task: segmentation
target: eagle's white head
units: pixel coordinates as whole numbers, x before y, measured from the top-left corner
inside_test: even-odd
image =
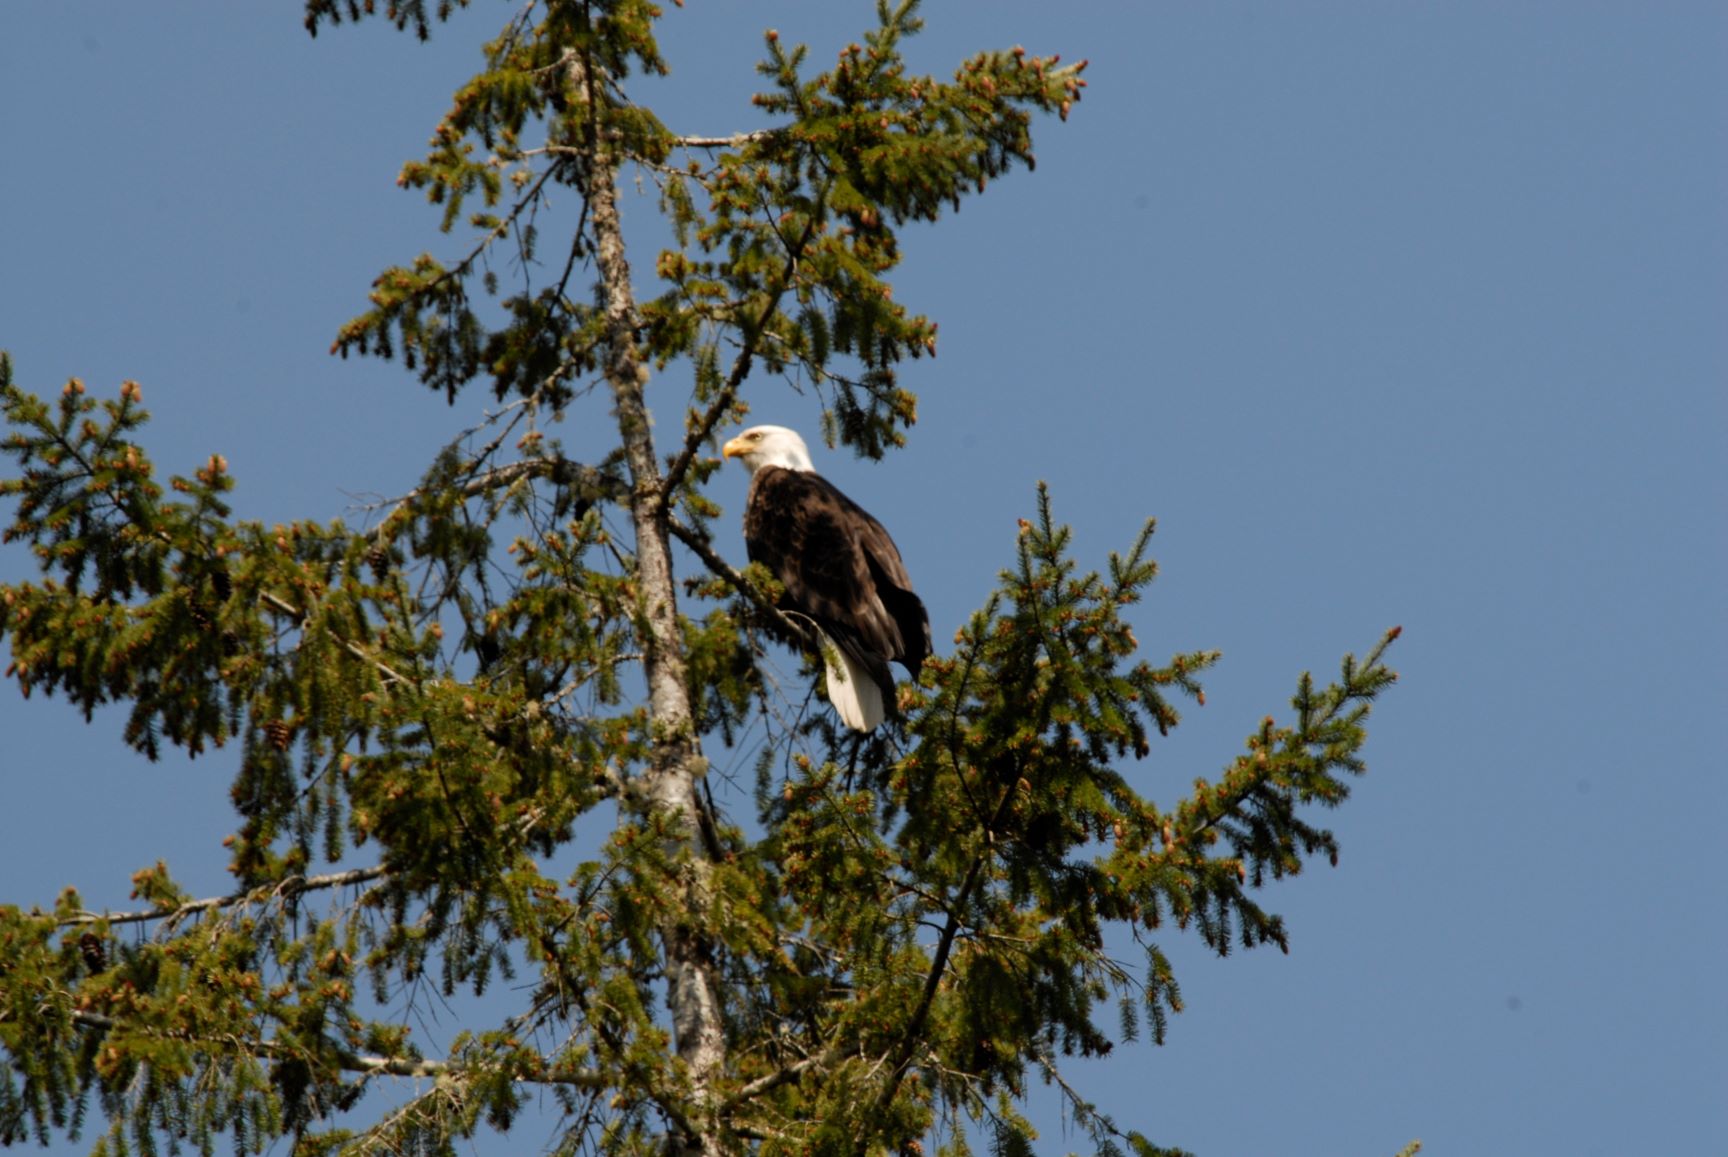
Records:
[[[752,475],[761,468],[773,466],[795,471],[815,471],[804,440],[792,429],[771,425],[761,425],[744,431],[726,443],[722,449],[723,457],[740,459]]]

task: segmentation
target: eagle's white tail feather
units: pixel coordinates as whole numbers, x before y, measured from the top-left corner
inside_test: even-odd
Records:
[[[868,670],[834,645],[832,641],[824,637],[823,654],[826,667],[826,693],[845,725],[857,731],[868,732],[883,721],[885,714],[882,691]]]

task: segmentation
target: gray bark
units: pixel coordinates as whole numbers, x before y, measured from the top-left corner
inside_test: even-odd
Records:
[[[585,196],[605,308],[607,336],[604,367],[625,452],[630,486],[627,501],[635,535],[638,596],[646,633],[642,643],[649,704],[655,740],[649,764],[632,793],[668,826],[685,902],[682,918],[669,920],[659,929],[665,955],[668,995],[677,1053],[688,1067],[695,1112],[689,1115],[700,1137],[683,1138],[682,1151],[707,1157],[723,1152],[714,1126],[715,1084],[724,1069],[725,1046],[718,985],[706,923],[712,867],[700,838],[702,819],[696,784],[707,769],[694,728],[669,542],[668,516],[644,390],[650,374],[638,351],[635,338],[636,308],[617,204],[617,162],[600,133],[594,133],[587,165]],[[592,110],[600,87],[585,61],[573,54],[568,61],[574,91],[587,95]]]

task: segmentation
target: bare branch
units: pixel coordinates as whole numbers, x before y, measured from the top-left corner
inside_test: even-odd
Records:
[[[99,913],[86,911],[59,921],[60,927],[106,922],[113,925],[164,920],[173,923],[200,912],[294,897],[305,892],[369,882],[387,876],[390,870],[380,865],[314,877],[291,877],[281,882],[223,896],[190,901],[172,909],[115,913]]]
[[[788,131],[783,128],[771,128],[723,136],[704,136],[696,135],[672,137],[666,142],[673,147],[704,150],[734,148],[775,136]],[[565,145],[550,142],[534,148],[522,150],[517,155],[525,159],[541,155],[589,157],[592,149],[586,145]],[[629,139],[626,134],[616,131],[596,132],[596,138],[612,143],[628,143]]]
[[[785,128],[770,128],[735,134],[728,136],[683,136],[674,138],[673,143],[676,147],[707,149],[733,148],[757,141],[767,139],[787,131]]]

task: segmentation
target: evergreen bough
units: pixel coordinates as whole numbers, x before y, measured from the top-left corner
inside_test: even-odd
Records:
[[[769,32],[759,104],[774,126],[723,140],[680,137],[623,94],[629,75],[663,72],[649,2],[537,2],[516,11],[438,126],[431,152],[401,174],[475,239],[452,264],[424,255],[377,278],[368,310],[339,331],[337,352],[397,357],[452,403],[479,382],[495,406],[369,527],[235,520],[222,457],[164,483],[137,438],[147,415],[136,383],[101,401],[74,379],[50,402],[20,389],[0,354],[12,518],[3,538],[34,550],[43,580],[0,587],[9,680],[81,706],[129,705],[126,741],[141,753],[235,751],[231,894],[194,900],[160,861],[133,876],[136,911],[94,912],[69,888],[49,910],[0,907],[0,1143],[85,1131],[92,1102],[107,1122],[97,1153],[261,1152],[286,1135],[300,1152],[453,1152],[480,1128],[504,1130],[533,1102],[562,1113],[556,1153],[880,1153],[1033,1151],[1022,1105],[1031,1080],[1054,1082],[1099,1153],[1171,1154],[1098,1113],[1060,1074],[1064,1057],[1103,1055],[1144,1028],[1160,1043],[1182,996],[1157,938],[1190,928],[1218,953],[1286,940],[1251,890],[1337,848],[1305,815],[1346,798],[1393,632],[1324,688],[1302,676],[1288,721],[1264,720],[1235,761],[1166,811],[1139,793],[1126,772],[1177,719],[1215,652],[1146,663],[1123,616],[1154,578],[1149,525],[1102,573],[1081,573],[1042,488],[995,591],[899,704],[903,718],[862,740],[837,729],[819,701],[790,699],[763,667],[769,640],[800,641],[761,569],[729,567],[736,532],[705,493],[715,441],[777,377],[819,401],[827,438],[874,458],[899,445],[916,412],[898,367],[935,350],[936,325],[891,296],[901,225],[930,220],[1031,156],[1030,119],[1079,100],[1083,65],[1003,51],[970,58],[948,82],[906,74],[899,45],[919,28],[914,4],[880,5],[876,28],[820,73]],[[413,1038],[411,1009],[503,980],[519,985],[515,1010],[427,1055]],[[653,267],[656,296],[636,298],[615,196],[626,175],[652,181],[672,230]],[[706,752],[740,743],[757,752],[756,822],[741,827],[711,802]],[[618,445],[599,462],[572,461],[546,426],[606,392]],[[583,219],[546,254],[535,226],[555,185],[580,194]],[[687,390],[681,433],[657,444],[643,387]],[[308,0],[309,30],[377,15],[372,0]],[[423,36],[453,5],[394,0],[381,15]],[[501,250],[539,282],[504,296],[488,266]],[[1137,966],[1110,955],[1111,928],[1144,952]]]

